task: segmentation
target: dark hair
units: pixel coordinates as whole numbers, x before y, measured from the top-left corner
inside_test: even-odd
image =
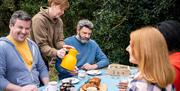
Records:
[[[177,21],[171,20],[167,20],[169,21],[164,21],[157,24],[156,25],[156,26],[161,33],[162,33],[165,38],[166,42],[167,42],[168,50],[171,51],[175,50],[180,49],[180,23]]]
[[[25,11],[19,10],[17,11],[15,11],[11,17],[10,20],[9,24],[12,25],[14,25],[17,19],[27,21],[31,21],[31,16],[27,13]]]

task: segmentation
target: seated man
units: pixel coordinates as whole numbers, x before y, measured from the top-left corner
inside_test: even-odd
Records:
[[[82,19],[84,20],[80,20],[77,25],[77,34],[72,36],[65,39],[65,44],[70,45],[76,48],[79,53],[77,56],[77,65],[76,65],[78,69],[91,70],[101,68],[107,66],[109,63],[109,61],[107,57],[102,51],[98,44],[95,41],[95,40],[90,39],[92,32],[93,27],[93,23],[90,21],[86,19]],[[61,74],[62,70],[59,75],[60,75],[62,76],[58,76],[61,78],[63,76],[67,77],[64,75],[62,75]],[[56,67],[59,71],[60,69],[59,67],[59,70],[57,66]],[[70,74],[69,76],[71,76]],[[60,65],[60,62],[59,63]],[[63,72],[64,74],[64,71]]]
[[[11,17],[9,26],[10,30],[10,34],[6,37],[4,37],[0,38],[0,86],[0,91],[38,91],[37,85],[38,87],[40,83],[40,80],[46,85],[49,81],[48,71],[42,58],[39,50],[37,45],[34,42],[27,38],[30,32],[31,26],[31,17],[25,12],[20,10],[15,12],[14,13]]]

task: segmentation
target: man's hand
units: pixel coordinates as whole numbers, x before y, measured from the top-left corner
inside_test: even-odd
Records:
[[[38,89],[36,85],[28,85],[21,87],[20,91],[38,91]]]
[[[63,48],[70,49],[75,49],[73,46],[69,45],[63,45]]]
[[[63,45],[63,48],[57,51],[57,55],[59,58],[63,58],[66,54],[66,50],[67,52],[68,50],[74,48],[72,49],[76,49],[72,46],[68,45]]]
[[[77,75],[78,74],[78,70],[77,65],[74,70],[69,72],[73,75]]]
[[[38,91],[38,89],[36,85],[31,85],[21,86],[23,87],[10,83],[9,83],[5,89],[5,91]]]
[[[64,48],[61,49],[57,51],[57,55],[59,58],[63,58],[64,57],[66,53],[66,49]]]
[[[118,85],[119,91],[126,91],[128,85],[128,81],[126,82],[120,82]]]
[[[93,70],[97,68],[98,66],[99,65],[95,64],[92,65],[88,63],[87,63],[85,64],[81,67],[81,68],[85,70]]]

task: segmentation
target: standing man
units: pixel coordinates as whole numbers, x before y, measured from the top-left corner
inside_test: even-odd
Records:
[[[90,21],[86,19],[82,19],[84,20],[80,20],[77,25],[77,34],[73,36],[69,37],[65,39],[65,44],[70,45],[74,47],[78,50],[79,54],[78,56],[77,54],[77,67],[80,68],[87,70],[89,70],[101,68],[107,66],[109,63],[109,61],[107,57],[102,51],[98,44],[95,41],[95,40],[90,39],[93,29],[93,23]]]
[[[34,42],[27,38],[30,32],[31,28],[31,17],[25,12],[20,10],[15,12],[14,13],[11,17],[9,25],[10,31],[9,36],[0,38],[0,86],[0,91],[2,90],[13,91],[38,91],[37,87],[35,86],[39,86],[40,82],[40,79],[46,85],[49,81],[48,71],[41,56],[40,52],[37,45]]]
[[[61,55],[63,51],[59,50],[62,48],[67,48],[71,46],[64,45],[63,24],[62,19],[59,17],[63,15],[65,10],[69,7],[69,3],[68,0],[48,0],[49,7],[42,7],[40,8],[40,12],[35,15],[32,20],[32,25],[31,38],[36,42],[39,47],[42,54],[43,58],[44,59],[47,66],[49,68],[48,64],[48,60],[51,60],[57,57],[57,56],[61,58],[62,58],[62,55]]]

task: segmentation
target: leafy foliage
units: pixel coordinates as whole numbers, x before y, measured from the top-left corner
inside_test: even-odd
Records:
[[[67,13],[65,14],[64,21],[68,22],[66,26],[66,35],[69,36],[75,33],[76,24],[79,19],[83,18],[87,18],[93,21],[95,28],[93,34],[93,39],[95,39],[103,50],[108,56],[108,57],[111,61],[112,62],[125,64],[129,64],[128,59],[128,54],[125,50],[127,46],[129,43],[129,33],[133,30],[142,26],[147,25],[155,24],[155,23],[168,19],[176,19],[176,18],[168,14],[170,13],[170,7],[172,8],[175,2],[174,0],[140,0],[142,1],[136,0],[75,0],[77,1],[70,0],[71,6]],[[72,19],[68,19],[72,17],[74,18]]]

